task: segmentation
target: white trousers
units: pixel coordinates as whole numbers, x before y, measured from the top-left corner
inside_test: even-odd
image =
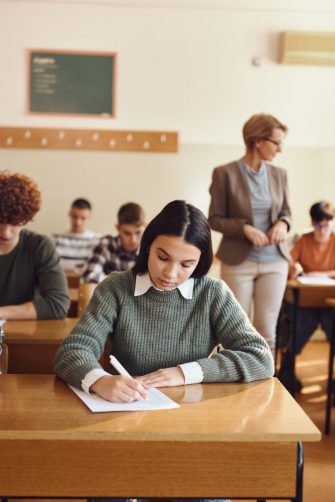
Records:
[[[288,272],[288,263],[285,259],[274,262],[263,263],[247,260],[236,266],[232,266],[221,263],[221,278],[226,282],[249,317],[254,326],[257,330],[267,341],[274,356],[275,355],[276,337],[276,325],[286,285]]]

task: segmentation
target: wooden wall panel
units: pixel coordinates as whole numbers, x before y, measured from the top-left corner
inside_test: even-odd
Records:
[[[0,148],[23,148],[28,149],[32,148],[49,149],[78,150],[131,151],[156,152],[166,152],[172,153],[178,151],[178,132],[156,131],[114,130],[80,129],[50,128],[14,127],[0,127]]]

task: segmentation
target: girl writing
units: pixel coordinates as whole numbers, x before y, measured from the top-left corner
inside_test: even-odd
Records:
[[[96,288],[92,299],[80,321],[61,346],[56,356],[55,373],[69,383],[113,402],[130,402],[146,395],[147,387],[175,386],[203,382],[247,382],[272,376],[274,370],[272,354],[266,342],[253,327],[232,293],[223,281],[206,276],[212,262],[212,248],[210,228],[204,214],[195,207],[183,201],[176,200],[166,205],[160,213],[150,222],[143,234],[139,255],[134,270],[112,273]],[[123,375],[111,375],[100,366],[99,361],[109,336],[113,354],[134,378]],[[222,349],[212,354],[214,348],[220,345]]]

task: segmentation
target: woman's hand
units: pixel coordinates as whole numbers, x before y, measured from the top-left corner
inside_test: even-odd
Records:
[[[135,379],[128,376],[119,375],[121,376],[104,376],[91,385],[90,390],[104,399],[113,402],[123,402],[128,403],[147,397],[147,390],[148,388],[141,379]]]
[[[245,237],[255,246],[257,247],[261,247],[269,245],[269,240],[266,234],[263,232],[248,224],[245,224],[243,228]]]
[[[269,240],[269,244],[272,245],[278,244],[282,242],[286,239],[287,233],[287,224],[283,221],[278,221],[268,230],[267,235]]]
[[[160,369],[156,371],[146,375],[140,377],[141,382],[149,387],[158,387],[179,386],[185,384],[185,380],[184,375],[180,367],[175,367]]]

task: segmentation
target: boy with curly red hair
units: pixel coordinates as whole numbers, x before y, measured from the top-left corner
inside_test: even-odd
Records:
[[[66,278],[59,264],[59,258],[51,240],[45,236],[40,235],[23,228],[30,221],[40,209],[41,203],[41,194],[36,182],[27,176],[20,174],[14,174],[7,171],[0,171],[0,318],[7,319],[56,319],[65,317],[69,306]]]

